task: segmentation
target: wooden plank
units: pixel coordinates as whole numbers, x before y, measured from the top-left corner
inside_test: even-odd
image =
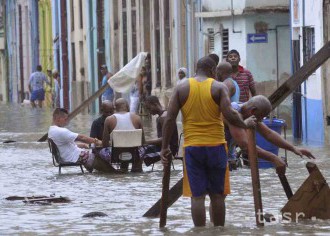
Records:
[[[298,222],[299,219],[330,219],[330,189],[325,179],[320,171],[315,164],[311,163],[307,163],[306,166],[311,175],[307,178],[304,182],[281,210],[284,220],[289,220],[293,221]]]
[[[169,190],[168,207],[169,207],[180,198],[182,194],[183,184],[183,178],[182,178]],[[145,217],[158,217],[160,214],[160,209],[161,199],[160,199],[142,216]]]
[[[58,203],[66,203],[70,202],[70,199],[65,197],[48,197],[44,198],[37,198],[33,199],[29,198],[24,198],[26,199],[22,202],[27,203],[44,202],[47,201],[47,202]]]
[[[166,226],[167,216],[168,203],[169,195],[169,188],[170,178],[171,168],[172,154],[170,154],[167,165],[164,166],[163,171],[162,190],[161,204],[160,211],[160,220],[159,227],[161,228]]]
[[[259,175],[258,160],[257,155],[256,144],[255,129],[248,129],[247,131],[249,143],[248,141],[248,154],[250,165],[252,182],[254,201],[256,222],[257,226],[264,226],[263,217],[263,211],[261,193],[260,180]]]
[[[330,41],[329,41],[313,56],[311,57],[309,61],[296,71],[296,73],[294,74],[285,82],[272,94],[268,97],[272,105],[273,110],[274,109],[283,101],[299,86],[317,69],[330,57]]]
[[[285,174],[278,174],[278,176],[286,194],[287,198],[290,199],[293,195],[292,189],[291,188],[289,184]]]

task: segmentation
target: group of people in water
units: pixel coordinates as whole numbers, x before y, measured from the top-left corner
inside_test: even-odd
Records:
[[[281,148],[291,151],[297,155],[315,158],[309,150],[296,147],[284,139],[277,133],[261,122],[272,110],[271,104],[265,96],[257,95],[254,86],[253,78],[250,72],[239,66],[239,54],[235,49],[228,53],[226,62],[219,62],[219,57],[214,54],[199,59],[196,66],[196,74],[188,79],[186,68],[180,68],[179,72],[180,80],[177,84],[171,97],[167,110],[163,108],[158,98],[149,94],[144,99],[145,108],[153,115],[157,115],[157,139],[147,140],[143,137],[143,147],[140,151],[142,158],[132,163],[132,171],[142,171],[143,160],[147,165],[162,160],[163,165],[170,165],[172,158],[178,151],[178,132],[176,124],[177,115],[181,110],[184,139],[183,150],[184,156],[184,182],[183,195],[191,197],[191,208],[192,218],[195,226],[204,226],[206,222],[205,197],[208,193],[210,200],[210,216],[215,226],[225,225],[225,196],[230,193],[228,157],[234,153],[234,148],[237,144],[243,152],[247,150],[248,141],[246,129],[254,128],[269,141]],[[140,116],[130,110],[128,101],[122,97],[113,102],[105,99],[102,103],[102,116],[95,120],[92,125],[90,137],[72,132],[65,128],[68,121],[68,112],[62,108],[57,108],[53,114],[53,124],[49,129],[48,135],[57,145],[62,157],[69,162],[81,162],[91,172],[95,158],[101,158],[111,165],[111,149],[110,134],[115,130],[126,130],[143,129]],[[257,147],[258,154],[275,165],[277,172],[285,172],[286,165],[283,160],[274,154]],[[92,143],[103,148],[96,154],[82,148]],[[75,144],[76,140],[84,144]],[[127,170],[127,165],[121,167]]]

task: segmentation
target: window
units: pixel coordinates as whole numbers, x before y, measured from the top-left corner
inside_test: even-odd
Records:
[[[229,33],[228,29],[223,29],[222,32],[222,58],[225,59],[228,53],[229,49]]]
[[[209,28],[207,29],[208,33],[208,49],[209,53],[213,53],[214,51],[214,30],[213,28]]]
[[[304,27],[303,30],[303,63],[305,64],[315,53],[315,37],[314,28],[312,27]]]

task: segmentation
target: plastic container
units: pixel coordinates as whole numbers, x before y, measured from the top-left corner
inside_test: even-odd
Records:
[[[256,133],[256,144],[260,147],[276,155],[278,155],[279,149],[278,147],[269,142],[262,136],[257,132]],[[285,121],[280,119],[273,118],[272,121],[269,119],[264,119],[263,122],[266,125],[272,130],[280,134],[281,134],[282,127],[285,126]],[[259,168],[272,168],[275,166],[270,162],[259,158],[258,160],[258,164]]]

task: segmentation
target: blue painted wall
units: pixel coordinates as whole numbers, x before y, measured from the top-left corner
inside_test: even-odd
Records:
[[[303,98],[302,101],[302,119],[303,135],[303,139],[306,144],[311,145],[318,146],[322,146],[324,143],[324,132],[323,113],[322,100]]]

